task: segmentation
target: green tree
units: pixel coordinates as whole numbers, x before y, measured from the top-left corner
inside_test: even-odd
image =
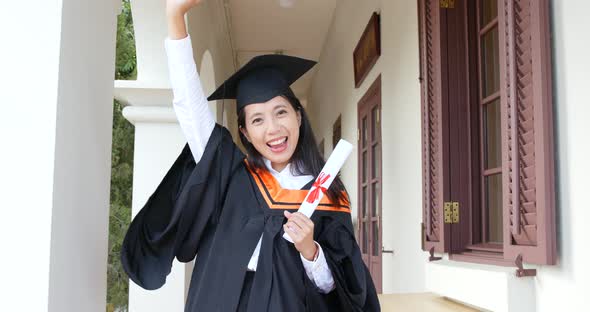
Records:
[[[130,4],[129,0],[122,0],[122,11],[117,20],[116,60],[115,80],[135,80],[137,76],[135,38]]]
[[[113,112],[111,183],[110,202],[109,233],[108,265],[107,276],[107,311],[118,311],[123,312],[128,310],[128,278],[122,267],[120,260],[120,253],[123,239],[130,222],[131,216],[132,183],[133,167],[134,131],[133,126],[122,116],[123,105],[114,99]],[[122,0],[122,13],[118,16],[117,25],[116,58],[115,79],[122,80],[134,80],[137,75],[135,42],[133,24],[129,0]]]

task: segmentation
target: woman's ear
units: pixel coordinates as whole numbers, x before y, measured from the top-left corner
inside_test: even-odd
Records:
[[[246,137],[247,141],[251,143],[251,141],[249,137],[247,129],[245,127],[241,127],[240,125],[239,130],[245,137]]]
[[[299,110],[297,110],[297,118],[299,127],[301,126],[302,122],[301,111]]]

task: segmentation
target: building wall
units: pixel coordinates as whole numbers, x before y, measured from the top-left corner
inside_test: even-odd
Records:
[[[375,79],[380,75],[382,80],[382,127],[383,145],[382,149],[383,169],[383,245],[385,249],[394,250],[394,254],[383,254],[383,293],[424,291],[424,265],[426,257],[420,249],[421,237],[421,183],[420,108],[417,7],[416,1],[364,1],[340,0],[338,4],[318,65],[318,71],[314,79],[309,100],[311,118],[318,141],[325,139],[326,156],[332,151],[332,126],[338,115],[342,113],[342,138],[356,145],[357,139],[357,108],[358,102]],[[360,87],[354,89],[353,62],[353,51],[374,10],[381,13],[381,36],[382,54]],[[355,150],[342,170],[342,178],[350,194],[353,207],[357,208],[357,155]],[[353,211],[353,219],[356,223],[357,212]]]
[[[328,156],[331,149],[332,125],[338,115],[342,113],[342,137],[356,143],[357,102],[378,75],[382,74],[383,192],[383,244],[386,249],[394,249],[395,255],[383,254],[383,293],[400,292],[433,291],[449,297],[495,311],[539,311],[580,310],[583,298],[582,289],[587,288],[590,274],[587,262],[586,222],[590,216],[585,196],[588,183],[590,151],[587,137],[590,132],[590,124],[586,121],[590,109],[585,101],[590,63],[586,55],[590,45],[583,30],[590,29],[590,25],[584,13],[590,11],[590,3],[582,0],[552,2],[555,125],[557,162],[558,265],[537,267],[537,277],[533,279],[514,279],[514,268],[507,268],[470,264],[445,260],[430,264],[426,262],[427,255],[420,250],[421,194],[420,109],[417,18],[416,1],[364,1],[340,0],[338,4],[312,87],[309,110],[318,141],[324,138]],[[381,12],[382,54],[360,88],[354,89],[352,53],[373,10]],[[357,208],[357,156],[353,153],[342,172],[343,179],[351,195],[353,206]]]
[[[538,311],[544,312],[555,311],[579,311],[588,307],[587,298],[590,276],[588,244],[588,221],[590,217],[587,195],[590,184],[588,177],[590,173],[590,147],[588,136],[590,132],[590,124],[587,117],[590,112],[587,95],[590,69],[590,62],[587,52],[590,48],[587,31],[590,27],[590,22],[586,13],[590,11],[590,2],[582,0],[570,0],[566,1],[552,0],[554,102],[555,108],[556,141],[557,201],[558,265],[538,268],[538,277],[535,282]]]

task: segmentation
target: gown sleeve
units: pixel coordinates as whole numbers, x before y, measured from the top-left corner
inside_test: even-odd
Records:
[[[207,143],[202,157],[198,163],[195,162],[187,144],[154,192],[132,222],[124,239],[121,254],[122,265],[131,280],[144,289],[153,290],[161,287],[165,282],[175,256],[179,261],[186,262],[191,261],[199,250],[200,244],[215,229],[227,188],[234,172],[243,165],[244,156],[234,143],[229,132],[220,125],[216,125]]]
[[[375,288],[369,271],[362,259],[361,252],[355,238],[351,219],[349,214],[345,214],[332,219],[325,227],[319,235],[317,240],[323,247],[324,254],[331,271],[335,284],[334,290],[325,295],[310,291],[311,295],[310,300],[315,301],[310,305],[317,308],[312,311],[380,311],[380,306]]]

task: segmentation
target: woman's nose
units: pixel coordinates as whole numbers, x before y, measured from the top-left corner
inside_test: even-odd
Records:
[[[274,134],[278,132],[279,132],[280,128],[280,122],[275,118],[271,118],[268,130],[269,134]]]

